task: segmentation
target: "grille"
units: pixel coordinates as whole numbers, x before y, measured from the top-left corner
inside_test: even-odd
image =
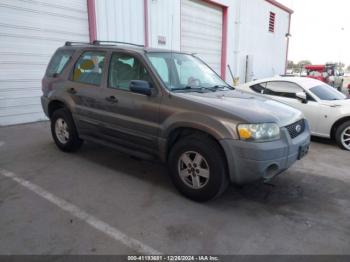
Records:
[[[302,119],[286,127],[292,139],[296,138],[298,136],[304,132],[305,128],[305,121],[306,120]]]

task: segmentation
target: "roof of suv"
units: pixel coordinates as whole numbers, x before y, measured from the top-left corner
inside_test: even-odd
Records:
[[[94,43],[69,42],[64,43],[66,44],[61,48],[74,49],[88,48],[105,49],[119,49],[133,51],[141,53],[153,53],[160,52],[158,53],[171,52],[176,53],[191,54],[191,53],[176,51],[167,49],[155,48],[151,48],[140,45],[130,43],[101,41],[94,41]]]

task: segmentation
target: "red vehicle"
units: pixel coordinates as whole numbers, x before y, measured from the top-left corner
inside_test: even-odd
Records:
[[[307,73],[307,77],[313,78],[319,80],[328,84],[338,89],[339,90],[341,90],[343,85],[343,78],[340,76],[343,76],[343,73],[338,71],[336,64],[327,64],[325,65],[309,65],[305,66],[306,71]]]

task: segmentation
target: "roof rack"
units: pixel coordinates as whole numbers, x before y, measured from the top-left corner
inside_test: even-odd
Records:
[[[85,42],[75,42],[67,41],[66,43],[65,41],[65,46],[82,45],[91,45],[91,43]]]
[[[108,45],[119,44],[130,45],[140,47],[145,47],[144,45],[136,44],[127,42],[115,41],[104,41],[96,40],[91,44],[96,45],[103,45],[105,43],[110,44]]]

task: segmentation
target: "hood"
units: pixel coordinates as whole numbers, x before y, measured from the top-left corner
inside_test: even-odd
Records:
[[[344,106],[349,108],[350,110],[350,99],[345,99],[343,100],[329,100],[331,101],[326,100],[322,100],[321,99],[320,104],[332,107],[337,107]]]
[[[239,118],[248,123],[258,123],[271,122],[277,123],[280,127],[289,125],[303,118],[303,115],[300,111],[282,103],[252,94],[238,90],[232,90],[228,91],[222,91],[202,93],[193,92],[187,93],[176,93],[176,95],[202,104],[216,109],[232,115],[233,118]]]

